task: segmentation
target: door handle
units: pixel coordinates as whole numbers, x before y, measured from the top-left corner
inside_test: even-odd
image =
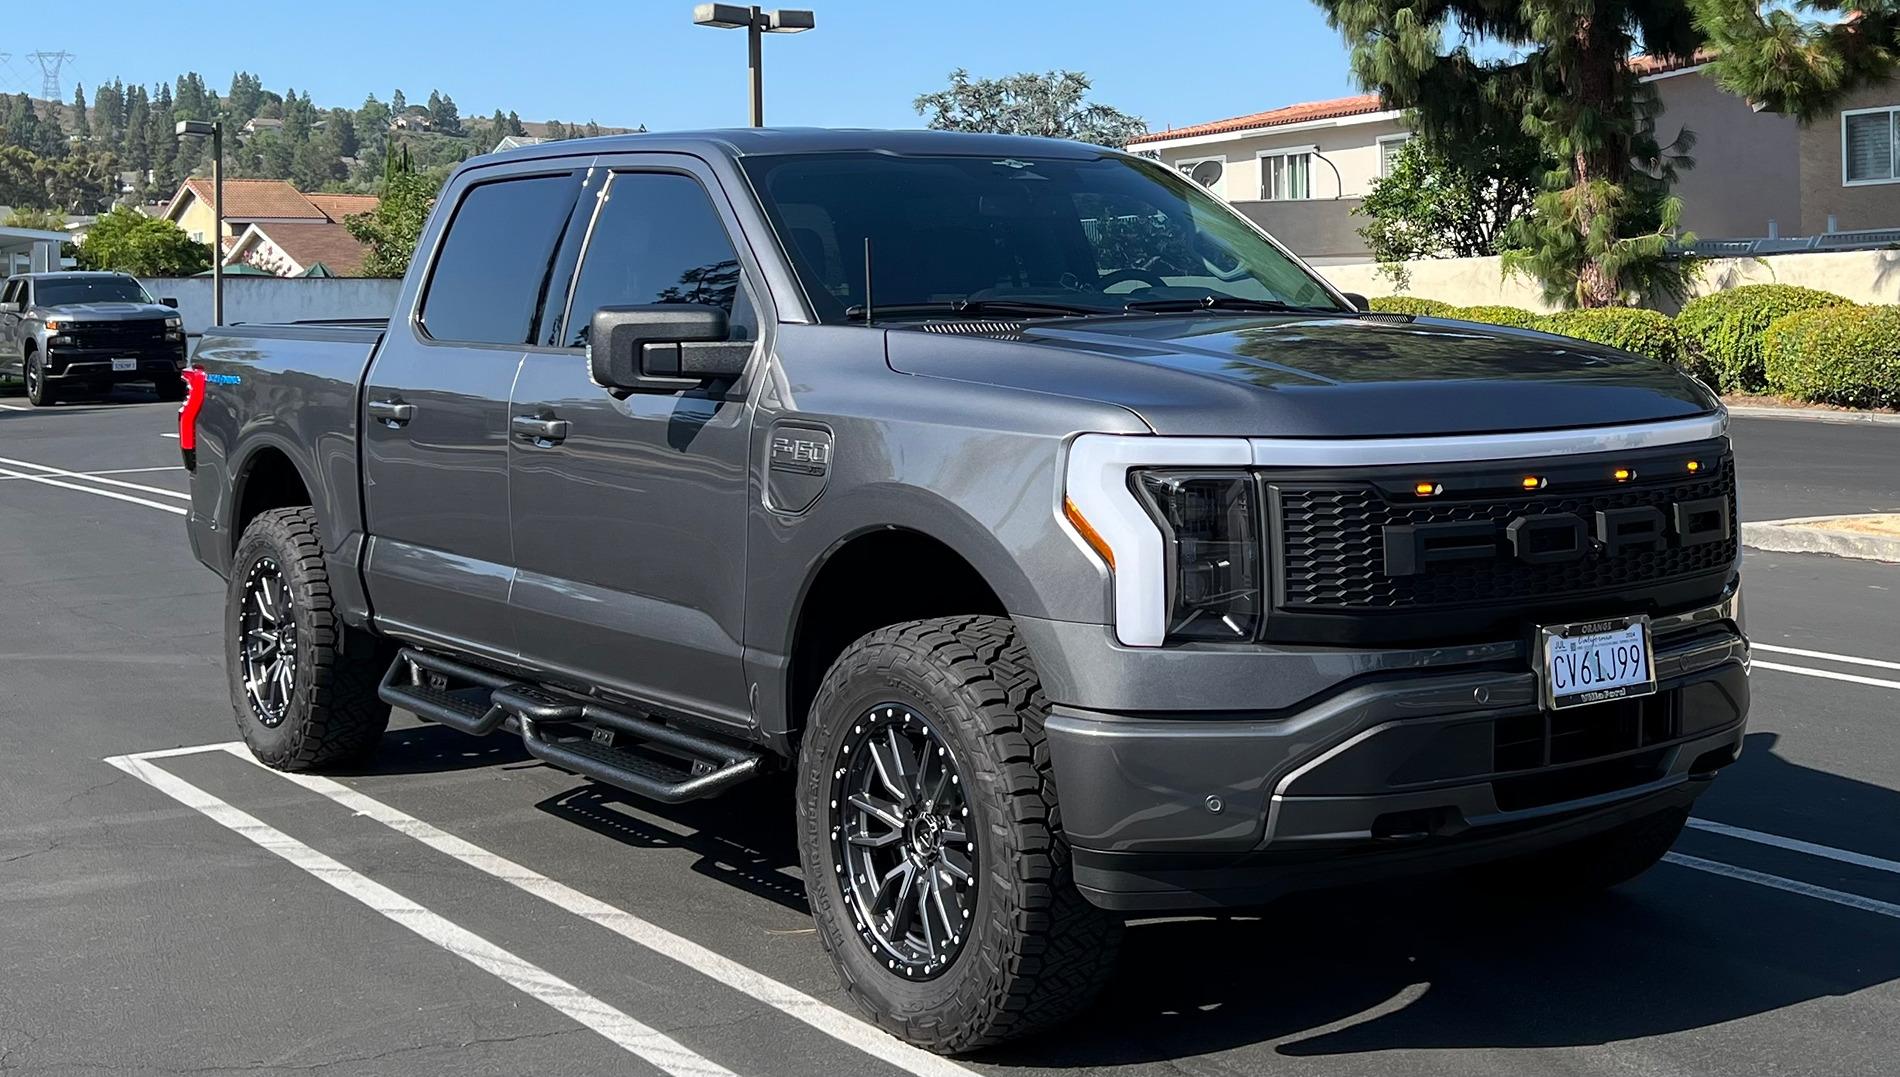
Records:
[[[536,443],[550,445],[559,443],[567,437],[570,425],[567,421],[531,415],[518,415],[511,420],[511,427],[517,436]]]
[[[414,405],[393,401],[371,401],[365,406],[370,417],[391,427],[399,427],[406,424],[412,420],[416,410]]]

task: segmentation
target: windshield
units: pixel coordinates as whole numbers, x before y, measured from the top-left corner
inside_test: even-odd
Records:
[[[1039,305],[1090,313],[1197,308],[1199,301],[1232,307],[1282,305],[1345,313],[1347,309],[1310,274],[1204,190],[1165,167],[1119,155],[1082,159],[915,156],[856,152],[755,157],[741,160],[823,321],[842,321],[864,316],[866,239],[870,247],[872,301],[878,318],[906,307],[968,307],[1034,315]]]
[[[43,278],[37,282],[35,300],[38,305],[53,306],[107,302],[153,303],[151,296],[134,278],[120,276]]]

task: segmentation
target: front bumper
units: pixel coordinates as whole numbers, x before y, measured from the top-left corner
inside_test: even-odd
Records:
[[[49,382],[100,384],[175,379],[186,364],[187,354],[183,341],[160,346],[147,345],[132,349],[101,349],[55,345],[47,347],[45,374]],[[136,369],[122,371],[113,369],[114,359],[136,359]]]
[[[1268,712],[1155,712],[1136,716],[1057,703],[1047,723],[1047,737],[1079,887],[1095,904],[1122,911],[1257,905],[1291,891],[1443,869],[1557,845],[1693,799],[1740,751],[1748,703],[1747,646],[1733,595],[1716,606],[1653,620],[1657,695],[1555,713],[1543,712],[1522,644],[1508,660],[1493,655],[1462,668],[1425,665],[1375,668],[1295,706]],[[1165,665],[1151,665],[1147,693],[1169,678]]]

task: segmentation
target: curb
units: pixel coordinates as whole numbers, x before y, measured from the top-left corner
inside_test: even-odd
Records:
[[[1807,421],[1841,424],[1900,425],[1900,414],[1880,412],[1854,411],[1729,404],[1727,408],[1733,417]]]
[[[1767,522],[1746,522],[1741,525],[1741,540],[1745,547],[1768,552],[1819,553],[1850,558],[1900,563],[1900,537],[1828,530],[1810,525],[1816,521],[1831,520],[1839,517],[1813,517]]]

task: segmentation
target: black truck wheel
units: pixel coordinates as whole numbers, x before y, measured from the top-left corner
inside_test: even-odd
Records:
[[[377,687],[390,655],[374,636],[344,626],[335,612],[314,509],[301,507],[264,511],[249,524],[239,541],[228,582],[226,609],[226,661],[237,727],[257,759],[276,769],[300,771],[362,758],[375,751],[389,719],[390,706],[378,698]]]
[[[1007,618],[964,615],[881,628],[857,641],[832,666],[815,697],[800,757],[797,800],[801,856],[819,937],[837,965],[845,988],[882,1028],[921,1047],[947,1053],[968,1051],[1021,1036],[1071,1017],[1089,1005],[1113,967],[1122,924],[1086,901],[1074,886],[1042,729],[1047,706],[1031,659]]]
[[[1581,840],[1528,855],[1475,868],[1474,878],[1488,894],[1520,899],[1566,899],[1586,897],[1637,877],[1660,861],[1675,843],[1690,816],[1688,807],[1671,808]]]
[[[52,406],[58,403],[60,393],[48,382],[44,354],[36,350],[26,355],[23,367],[23,375],[27,398],[32,405],[38,407]]]

